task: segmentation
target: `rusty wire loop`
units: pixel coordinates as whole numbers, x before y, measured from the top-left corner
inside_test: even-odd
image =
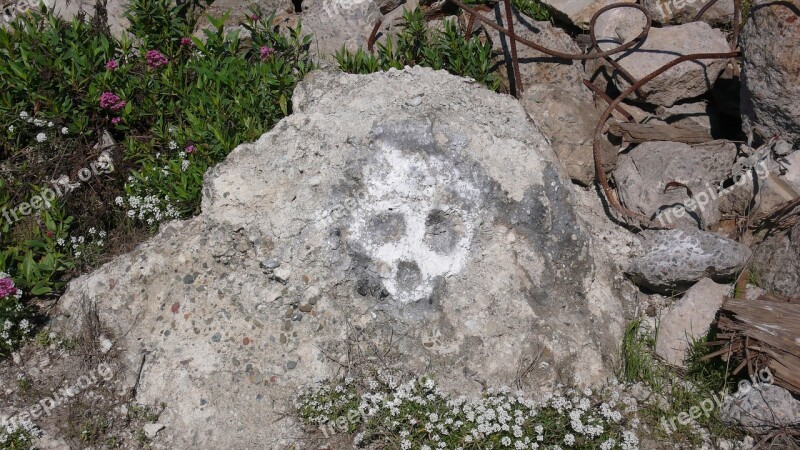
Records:
[[[740,7],[739,0],[732,0],[734,4],[734,33],[731,53],[702,53],[686,55],[676,58],[638,81],[616,61],[609,56],[623,52],[635,46],[640,45],[647,39],[652,23],[652,16],[642,5],[626,3],[613,4],[600,9],[593,15],[589,26],[589,30],[592,46],[589,52],[580,54],[571,54],[553,50],[518,36],[513,31],[512,18],[509,12],[510,2],[506,1],[506,14],[509,24],[507,29],[493,22],[459,0],[448,0],[463,10],[473,18],[507,36],[512,42],[519,42],[542,53],[558,58],[572,60],[590,60],[602,58],[631,83],[617,98],[612,100],[605,94],[599,96],[609,103],[599,119],[593,137],[593,154],[597,179],[610,208],[619,215],[618,219],[630,225],[642,228],[670,228],[670,225],[656,226],[650,218],[621,206],[603,170],[603,162],[599,153],[599,143],[603,128],[614,110],[618,110],[630,119],[631,115],[620,106],[621,102],[634,92],[642,99],[646,97],[641,88],[647,83],[682,62],[704,59],[726,59],[738,56],[736,49],[738,39]],[[644,14],[646,22],[641,33],[629,41],[608,50],[603,51],[599,46],[595,32],[595,28],[598,17],[609,10],[623,7],[636,8]],[[696,20],[718,0],[710,0],[696,16]],[[603,91],[584,80],[584,84],[598,95]],[[516,67],[514,73],[516,87],[522,83]]]
[[[601,116],[594,133],[593,142],[593,153],[597,178],[611,207],[622,216],[619,219],[631,224],[649,228],[653,227],[652,221],[648,218],[621,206],[609,185],[602,166],[602,162],[599,152],[599,143],[603,128],[615,107],[634,91],[678,64],[688,61],[704,59],[726,59],[738,56],[738,51],[724,53],[702,53],[685,55],[677,58],[664,65],[655,71],[642,78],[627,88],[615,99],[610,103]],[[637,219],[637,223],[631,223],[629,219]]]
[[[651,73],[638,80],[616,61],[609,57],[641,45],[647,39],[652,23],[652,16],[643,5],[629,3],[619,3],[606,6],[600,9],[592,16],[589,26],[589,33],[592,45],[587,53],[566,53],[548,48],[519,36],[514,32],[513,17],[510,1],[505,0],[505,15],[508,29],[479,13],[478,8],[469,7],[460,0],[447,0],[470,15],[467,27],[467,35],[472,34],[475,19],[509,38],[515,91],[517,96],[523,91],[516,46],[517,42],[547,55],[560,59],[578,61],[594,60],[602,58],[631,84],[617,98],[612,99],[597,86],[587,80],[582,80],[587,87],[608,103],[599,119],[593,135],[593,155],[597,179],[610,208],[619,215],[618,220],[639,228],[672,228],[671,225],[654,225],[652,219],[621,206],[603,170],[603,162],[599,153],[599,143],[603,128],[615,109],[632,121],[633,117],[621,105],[622,101],[635,92],[640,99],[646,98],[646,94],[641,89],[644,85],[673,67],[683,62],[704,59],[724,59],[735,58],[740,54],[737,50],[739,33],[740,0],[732,0],[734,5],[733,30],[731,52],[719,53],[700,53],[681,56],[667,63]],[[604,51],[600,48],[595,32],[596,23],[599,16],[610,10],[625,7],[637,9],[644,14],[646,20],[643,29],[636,37],[613,48]],[[719,0],[709,0],[698,13],[693,20],[699,20],[705,12]],[[375,41],[380,22],[378,22],[373,29],[368,42],[370,52]]]

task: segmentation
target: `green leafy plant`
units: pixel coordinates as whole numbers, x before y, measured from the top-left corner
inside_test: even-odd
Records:
[[[27,304],[32,297],[55,298],[70,278],[95,266],[119,243],[154,232],[162,220],[187,217],[199,212],[203,174],[239,144],[254,140],[291,112],[291,97],[294,87],[314,67],[309,54],[311,36],[303,35],[301,25],[283,32],[256,6],[242,27],[251,35],[248,41],[239,38],[239,30],[225,30],[225,18],[210,17],[204,40],[193,36],[196,0],[175,3],[168,0],[131,0],[127,14],[130,34],[118,39],[110,35],[101,15],[90,22],[77,18],[67,23],[45,8],[18,16],[7,28],[0,29],[0,211],[10,213],[0,224],[0,267],[23,293],[11,309]],[[59,188],[44,208],[25,207],[41,190]],[[8,319],[17,324],[35,311],[25,306]],[[145,203],[151,206],[143,215],[140,210]]]
[[[482,43],[477,36],[466,37],[454,21],[446,21],[442,31],[432,31],[428,29],[423,12],[417,7],[414,11],[405,10],[403,29],[396,39],[390,38],[384,43],[378,43],[376,54],[370,54],[361,49],[353,51],[343,48],[336,53],[337,62],[343,71],[351,73],[364,74],[392,68],[401,69],[407,65],[420,65],[430,67],[438,70],[443,69],[460,76],[470,77],[483,84],[493,91],[500,87],[500,79],[494,71],[491,45],[487,42]]]

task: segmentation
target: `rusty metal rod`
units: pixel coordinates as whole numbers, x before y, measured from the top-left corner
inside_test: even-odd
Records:
[[[522,80],[520,73],[517,54],[516,41],[512,36],[516,36],[513,23],[514,19],[510,0],[504,0],[505,12],[506,19],[509,32],[510,51],[511,53],[514,82],[514,88],[513,95],[518,98],[523,91]]]
[[[598,121],[593,138],[593,153],[597,179],[610,206],[626,221],[630,218],[640,218],[640,225],[652,226],[651,220],[620,205],[613,191],[609,185],[602,166],[602,161],[599,152],[600,135],[605,124],[615,107],[636,90],[673,67],[683,62],[702,59],[724,59],[737,57],[738,51],[723,53],[703,53],[684,55],[673,60],[631,85],[609,104]]]

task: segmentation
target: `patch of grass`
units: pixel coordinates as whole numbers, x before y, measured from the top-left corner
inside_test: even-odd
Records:
[[[622,350],[623,359],[621,377],[626,383],[641,383],[652,393],[650,400],[640,406],[640,416],[653,432],[651,437],[694,447],[702,445],[702,436],[697,432],[696,425],[709,430],[714,437],[736,439],[746,435],[742,430],[722,422],[719,416],[718,402],[726,395],[736,391],[737,379],[728,378],[728,367],[718,358],[704,361],[700,359],[712,351],[704,343],[713,340],[713,333],[693,343],[687,356],[687,369],[680,372],[666,365],[655,356],[655,338],[653,333],[642,321],[636,320],[628,324],[623,341]],[[678,417],[683,414],[691,414],[694,408],[701,409],[704,404],[705,408],[699,417],[686,424],[679,423]],[[706,414],[710,401],[713,406]]]

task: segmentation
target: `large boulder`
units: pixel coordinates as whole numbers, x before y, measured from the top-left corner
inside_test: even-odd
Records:
[[[690,145],[682,143],[663,141],[645,142],[620,156],[614,175],[619,187],[619,198],[623,205],[664,225],[700,228],[707,228],[717,223],[720,217],[718,209],[718,190],[721,182],[727,178],[731,167],[735,161],[737,150],[735,144],[728,141],[714,141],[704,144]]]
[[[603,109],[580,94],[556,85],[548,84],[536,84],[527,86],[520,100],[527,113],[549,140],[559,160],[565,167],[570,178],[581,185],[588,186],[593,184],[596,172],[593,154],[593,137],[596,126]],[[617,160],[617,148],[603,137],[600,142],[601,155],[605,170],[610,172]]]
[[[637,81],[680,56],[699,53],[725,53],[731,51],[723,33],[704,22],[693,22],[684,25],[666,26],[662,28],[651,28],[645,42],[622,54],[616,59]],[[727,59],[704,59],[693,61],[685,61],[671,68],[643,86],[642,91],[646,96],[645,102],[668,107],[681,100],[697,97],[707,92],[725,68]],[[632,38],[640,33],[643,21],[641,13],[632,9],[617,15],[609,15],[609,22],[603,26],[604,32],[597,35],[601,50],[606,50],[618,46],[623,37]],[[613,81],[620,91],[627,89],[631,84],[622,74],[613,70]]]
[[[800,147],[800,56],[797,45],[800,40],[800,19],[797,14],[800,9],[800,1],[777,2],[757,0],[752,3],[749,18],[743,30],[741,39],[742,59],[741,109],[744,131],[758,143],[777,135],[794,145],[795,150]]]
[[[574,204],[572,186],[557,164],[553,151],[514,98],[492,93],[479,84],[441,72],[419,67],[368,75],[314,72],[294,90],[293,113],[255,143],[241,145],[205,176],[201,216],[163,226],[159,234],[135,250],[72,282],[59,303],[64,328],[77,329],[82,320],[80,304],[95,303],[100,320],[113,331],[131,370],[129,381],[133,385],[144,352],[148,356],[137,388],[139,402],[165,401],[167,409],[158,421],[167,427],[159,433],[171,448],[289,448],[303,435],[299,423],[286,414],[299,387],[336,374],[357,355],[410,371],[432,374],[445,389],[477,395],[483,383],[512,385],[537,356],[533,372],[520,380],[535,391],[560,379],[592,384],[611,375],[624,323],[624,310],[613,286],[606,249],[592,239]]]
[[[583,86],[582,81],[586,77],[580,61],[558,59],[520,43],[516,43],[517,53],[523,88],[535,84],[543,84],[556,85],[588,101],[592,98],[590,92]],[[549,22],[537,21],[512,8],[514,31],[518,36],[554,50],[570,54],[578,54],[582,53],[579,47],[567,33]],[[500,55],[499,59],[502,65],[500,72],[508,92],[512,91],[513,68],[511,61],[510,39],[492,28],[484,27],[495,52]],[[500,2],[489,12],[483,14],[502,26],[507,28],[504,3]]]
[[[81,14],[85,14],[89,18],[94,17],[96,0],[47,0],[43,2],[53,9],[53,13],[65,20],[71,20]],[[121,37],[126,31],[130,23],[124,14],[128,11],[128,0],[108,0],[105,7],[105,12],[109,30],[115,37]],[[38,4],[39,0],[22,0],[19,4],[29,3],[34,4]]]

